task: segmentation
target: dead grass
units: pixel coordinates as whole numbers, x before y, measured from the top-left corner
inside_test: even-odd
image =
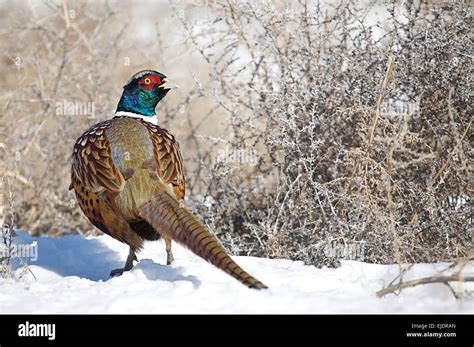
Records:
[[[357,249],[356,259],[377,263],[428,262],[464,257],[472,247],[472,144],[471,137],[472,107],[472,41],[469,36],[472,15],[467,5],[459,1],[444,7],[409,1],[389,6],[386,18],[368,22],[362,19],[385,6],[375,1],[366,7],[345,1],[325,7],[316,2],[300,2],[287,5],[269,2],[210,2],[207,7],[176,2],[159,6],[160,20],[150,16],[157,8],[134,7],[129,3],[96,3],[61,1],[31,7],[25,2],[16,2],[7,12],[2,10],[2,74],[0,141],[0,175],[11,180],[15,209],[5,208],[2,215],[15,214],[19,226],[35,234],[63,235],[70,232],[87,233],[96,232],[84,218],[68,190],[70,154],[75,139],[92,124],[112,116],[124,82],[140,68],[156,68],[179,82],[183,88],[165,99],[158,108],[161,123],[175,133],[182,144],[188,180],[187,201],[234,254],[300,259],[309,264],[334,266],[348,254],[331,251]],[[57,113],[58,103],[77,103],[83,107],[94,105],[94,114]],[[144,24],[151,36],[139,37],[139,22]]]

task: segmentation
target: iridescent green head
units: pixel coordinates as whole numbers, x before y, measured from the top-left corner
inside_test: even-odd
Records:
[[[124,87],[124,90],[121,98],[118,104],[116,112],[130,112],[150,117],[155,115],[155,108],[158,102],[166,95],[169,90],[178,87],[169,81],[165,75],[156,71],[150,70],[144,70],[133,75]]]

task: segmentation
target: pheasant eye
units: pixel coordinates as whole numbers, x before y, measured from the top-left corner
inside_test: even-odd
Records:
[[[144,81],[145,84],[150,84],[151,83],[151,79],[149,78],[145,78]]]

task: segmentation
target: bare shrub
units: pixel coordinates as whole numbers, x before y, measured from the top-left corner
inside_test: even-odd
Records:
[[[1,96],[2,110],[0,128],[0,174],[13,180],[20,226],[35,234],[61,235],[68,232],[94,233],[92,226],[83,218],[68,189],[71,146],[79,134],[94,123],[110,117],[120,96],[122,83],[140,68],[154,68],[181,79],[182,90],[167,97],[159,106],[159,121],[177,135],[182,145],[188,182],[186,203],[196,211],[233,253],[297,259],[316,265],[336,265],[339,259],[349,257],[378,263],[434,261],[465,256],[472,245],[471,195],[472,191],[472,72],[471,10],[464,1],[450,4],[406,1],[401,4],[302,1],[292,3],[239,1],[171,2],[171,9],[162,5],[154,36],[144,41],[134,36],[143,17],[133,15],[131,3],[93,3],[65,1],[32,6],[22,3],[8,13],[0,14],[7,24],[2,31],[3,65],[2,82],[6,87]],[[94,104],[94,112],[66,112],[57,108],[76,101],[83,106]]]
[[[344,1],[335,6],[303,3],[277,9],[272,3],[232,2],[213,6],[221,21],[198,23],[192,27],[182,21],[189,40],[213,67],[207,88],[229,118],[229,135],[225,141],[228,149],[258,150],[258,166],[250,167],[217,160],[204,153],[199,156],[206,164],[200,176],[205,178],[203,197],[213,197],[214,203],[207,207],[198,199],[193,205],[224,241],[238,253],[297,259],[316,265],[336,265],[339,256],[328,256],[328,250],[360,244],[364,246],[359,259],[378,263],[434,261],[464,256],[472,245],[470,204],[472,188],[471,172],[472,148],[468,141],[472,119],[471,74],[466,72],[472,65],[472,41],[467,38],[472,17],[468,6],[460,2],[443,7],[414,2],[385,6],[375,3],[363,6]],[[374,7],[386,11],[384,19],[372,24]],[[220,56],[215,54],[214,45],[223,45]],[[210,42],[199,43],[202,37],[212,38]]]
[[[0,177],[0,223],[1,221],[0,230],[0,278],[7,278],[12,277],[13,273],[12,261],[14,260],[16,256],[14,248],[14,239],[16,235],[17,217],[14,212],[13,201],[12,197],[13,193],[10,186],[8,177]]]

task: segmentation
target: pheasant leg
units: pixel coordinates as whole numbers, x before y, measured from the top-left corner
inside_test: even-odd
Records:
[[[166,249],[167,255],[167,265],[169,265],[174,261],[174,257],[171,248],[171,239],[165,238]]]
[[[128,257],[127,258],[124,268],[116,269],[112,270],[110,273],[110,277],[122,276],[120,275],[122,275],[124,271],[128,271],[132,269],[133,265],[133,260],[138,261],[138,260],[133,249],[131,248],[130,248]]]

